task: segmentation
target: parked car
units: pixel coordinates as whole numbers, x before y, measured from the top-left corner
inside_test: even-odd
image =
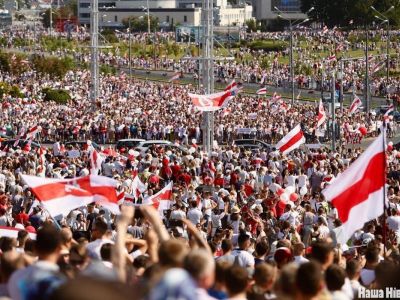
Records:
[[[122,150],[120,149],[125,148],[126,150],[127,151],[131,149],[135,149],[138,145],[140,142],[144,142],[146,140],[142,139],[120,139],[122,140],[118,140],[118,141],[116,144],[116,149],[118,150]]]
[[[155,146],[162,145],[173,145],[173,143],[169,141],[163,140],[149,140],[147,141],[143,141],[138,144],[135,148],[135,150],[142,154],[143,154],[152,146],[157,145]]]
[[[271,150],[273,148],[272,145],[269,144],[263,141],[255,139],[238,139],[240,140],[235,140],[234,139],[233,144],[237,146],[251,148],[256,149],[256,146],[258,146],[260,150],[261,149]]]
[[[173,144],[172,143],[170,144],[158,144],[157,147],[160,147],[164,149],[164,152],[170,151],[179,152],[184,155],[188,155],[189,153],[188,149],[182,146]],[[150,146],[145,152],[146,153],[150,150]]]

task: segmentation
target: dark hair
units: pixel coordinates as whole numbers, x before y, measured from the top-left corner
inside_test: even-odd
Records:
[[[146,268],[150,266],[151,264],[149,257],[145,255],[140,255],[134,259],[133,266],[134,267],[137,269],[142,268]]]
[[[262,286],[273,280],[275,272],[275,271],[274,267],[266,263],[262,263],[257,265],[254,271],[253,278],[256,284]]]
[[[103,235],[107,232],[108,228],[108,227],[106,223],[102,218],[103,217],[97,217],[93,225],[96,230],[99,231],[100,234]]]
[[[102,260],[105,261],[111,261],[111,258],[112,246],[114,246],[110,243],[106,243],[104,244],[103,244],[100,250],[100,255]]]
[[[238,244],[240,248],[244,243],[250,239],[250,236],[245,233],[241,233],[238,237]]]
[[[346,267],[346,272],[349,279],[353,279],[360,270],[360,262],[356,259],[352,259],[348,261],[347,260]]]
[[[164,266],[171,267],[181,267],[184,259],[187,253],[187,248],[185,244],[180,240],[176,239],[172,239],[164,242],[160,244],[158,251],[159,259],[160,264]]]
[[[39,256],[44,255],[48,255],[54,253],[61,245],[61,236],[60,231],[56,229],[53,225],[47,225],[49,224],[45,225],[37,231],[37,235],[36,239],[35,248],[38,255]]]
[[[370,263],[375,263],[379,261],[379,259],[380,249],[377,247],[367,247],[365,254],[366,261]]]
[[[264,239],[263,239],[256,244],[255,249],[257,255],[260,256],[267,254],[269,250],[269,246],[268,242]]]
[[[326,242],[320,241],[318,241],[312,244],[312,246],[311,257],[318,262],[322,264],[324,264],[327,260],[330,253],[332,252],[333,248],[332,244]]]
[[[246,269],[241,267],[237,265],[234,265],[227,269],[226,274],[226,282],[225,280],[226,287],[230,296],[233,296],[243,292],[246,290],[248,283],[248,273]]]
[[[330,291],[334,291],[341,290],[342,286],[344,285],[346,276],[344,270],[339,266],[334,264],[330,266],[329,266],[325,273],[325,278],[328,290]]]
[[[0,238],[0,250],[4,253],[8,251],[11,251],[16,245],[16,240],[13,238],[5,236],[4,236]]]
[[[302,294],[311,297],[309,298],[316,296],[320,289],[321,283],[323,280],[322,269],[320,264],[312,261],[300,265],[296,275],[296,285],[298,289]]]
[[[17,236],[18,240],[22,240],[26,238],[29,234],[26,230],[20,230],[19,232],[18,230],[18,234]]]
[[[233,248],[232,241],[229,239],[223,239],[221,243],[221,248],[224,253],[225,253],[229,251]]]

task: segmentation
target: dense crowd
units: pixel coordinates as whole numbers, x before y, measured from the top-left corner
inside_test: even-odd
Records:
[[[0,81],[19,87],[24,97],[3,96],[0,114],[1,142],[6,142],[7,135],[25,141],[32,128],[38,128],[33,141],[42,143],[43,147],[0,146],[0,297],[4,299],[99,299],[185,299],[189,300],[218,299],[256,300],[267,299],[359,299],[369,291],[400,287],[400,153],[389,143],[386,151],[387,169],[387,195],[386,216],[369,221],[345,243],[338,243],[338,229],[342,225],[337,210],[321,193],[363,153],[359,143],[363,139],[377,137],[384,120],[380,114],[359,112],[350,114],[347,107],[336,111],[338,146],[332,150],[318,142],[330,140],[330,116],[323,128],[316,129],[318,110],[316,105],[298,101],[292,106],[278,96],[269,97],[240,94],[230,101],[228,106],[216,112],[213,131],[216,141],[208,154],[198,145],[202,138],[201,113],[193,105],[187,93],[203,93],[192,85],[164,84],[127,78],[125,74],[100,76],[100,98],[94,103],[89,101],[90,74],[84,70],[71,72],[61,79],[50,78],[31,71],[16,76],[1,71]],[[121,214],[115,215],[106,207],[94,202],[75,209],[64,215],[50,215],[21,174],[64,180],[86,176],[91,172],[117,181],[116,193]],[[102,144],[112,143],[124,138],[162,139],[185,146],[168,148],[155,145],[144,151],[126,148],[115,150]],[[300,123],[308,143],[284,155],[273,146]],[[46,87],[66,89],[73,99],[64,105],[44,100],[42,90]],[[234,140],[243,137],[242,132],[267,142],[272,146],[250,149],[232,144]],[[171,195],[162,206],[149,202],[152,197],[172,184]],[[96,152],[103,160],[97,171],[93,164],[94,148],[92,140],[102,145]],[[397,122],[389,116],[384,124],[393,136],[397,129]],[[82,146],[63,146],[71,140],[85,141]]]
[[[321,190],[328,185],[358,157],[362,150],[340,146],[335,150],[302,148],[285,155],[272,148],[251,151],[231,145],[238,128],[255,128],[257,137],[275,143],[299,122],[305,132],[315,137],[316,106],[297,102],[293,107],[278,98],[256,98],[245,95],[238,96],[223,110],[215,114],[215,134],[217,141],[211,153],[205,153],[193,143],[201,140],[200,113],[195,110],[187,96],[188,91],[195,91],[194,87],[161,84],[108,76],[101,78],[101,96],[94,111],[88,99],[89,75],[83,71],[70,73],[60,81],[28,73],[16,78],[3,72],[1,80],[19,86],[26,97],[18,99],[10,97],[4,98],[1,120],[5,133],[17,135],[35,125],[41,126],[38,140],[57,142],[44,153],[36,148],[3,149],[0,161],[0,230],[18,230],[17,239],[2,235],[0,239],[0,276],[2,283],[1,295],[15,299],[144,299],[355,299],[363,288],[398,287],[400,222],[399,212],[399,156],[396,150],[388,150],[388,217],[386,223],[379,219],[370,222],[345,245],[337,244],[336,229],[340,224],[337,209],[323,198]],[[166,139],[186,145],[190,152],[153,146],[143,154],[129,150],[104,152],[100,174],[118,180],[118,193],[126,196],[120,199],[122,215],[115,216],[106,208],[94,203],[78,208],[63,216],[51,216],[36,200],[31,190],[21,178],[21,174],[64,179],[88,175],[90,168],[90,143],[81,148],[78,156],[69,157],[70,148],[62,148],[57,144],[70,140],[92,140],[112,142],[125,137],[142,137],[148,139]],[[343,113],[338,112],[341,128],[357,133],[360,126],[365,126],[372,137],[376,135],[382,123],[382,117],[360,113],[349,115],[346,108]],[[67,106],[43,101],[40,90],[46,86],[68,89],[74,99]],[[162,211],[145,204],[147,199],[172,181],[173,185],[169,208]],[[137,175],[145,187],[139,191],[132,185]],[[389,127],[395,128],[395,122],[389,120]],[[387,237],[384,245],[384,231]]]
[[[365,59],[363,54],[353,60],[347,60],[350,56],[350,51],[363,51],[365,48],[364,33],[359,31],[342,31],[336,28],[329,30],[316,30],[304,27],[296,29],[294,33],[294,48],[296,67],[295,83],[297,87],[312,90],[330,90],[330,75],[332,71],[340,68],[339,57],[345,59],[343,66],[343,87],[345,92],[363,93],[365,85]],[[225,81],[235,79],[248,83],[258,83],[287,88],[290,84],[290,66],[282,61],[290,56],[289,47],[281,51],[275,51],[253,50],[248,47],[241,47],[230,52],[234,59],[219,60],[214,67],[215,76],[220,80]],[[130,62],[131,68],[138,69],[172,71],[181,72],[197,80],[199,69],[197,61],[186,59],[189,54],[181,59],[170,58],[166,55],[154,55],[150,57],[140,56],[132,56],[130,60],[127,52],[121,53],[118,48],[114,51],[105,51],[100,54],[101,63],[127,68]],[[371,94],[375,96],[384,96],[397,97],[399,93],[399,79],[395,75],[391,76],[389,81],[382,75],[382,71],[386,69],[385,61],[386,57],[386,43],[387,35],[386,31],[376,29],[370,31],[369,51],[374,51],[378,54],[369,56]],[[169,32],[148,33],[129,33],[117,31],[116,35],[119,40],[128,43],[130,38],[133,45],[144,45],[149,42],[154,45],[172,43],[174,39],[174,34]],[[45,48],[37,42],[41,36],[48,36],[49,32],[44,30],[28,31],[24,28],[3,32],[9,48],[14,48],[16,38],[32,39],[33,46],[25,48],[45,52]],[[243,39],[250,42],[259,39],[282,41],[289,39],[288,32],[276,33],[246,33]],[[90,63],[90,54],[66,48],[50,52],[54,55],[71,55],[80,63]],[[88,30],[81,28],[76,32],[69,33],[70,38],[79,41],[88,41],[90,37]],[[389,66],[394,75],[399,67],[398,51],[391,55]],[[395,50],[399,48],[399,43],[396,37],[396,31],[390,31],[390,49]],[[62,38],[67,38],[68,33],[52,33]]]

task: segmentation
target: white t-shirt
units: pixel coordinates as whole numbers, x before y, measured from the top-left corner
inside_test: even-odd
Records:
[[[193,208],[189,210],[187,214],[187,218],[195,225],[199,223],[200,223],[201,220],[203,216],[202,212],[197,208]]]
[[[248,252],[244,250],[235,249],[234,251],[233,249],[232,255],[235,256],[235,262],[237,259],[237,263],[242,267],[246,268],[250,267],[254,267],[255,261],[254,262],[254,257]]]
[[[109,243],[114,244],[114,242],[108,239],[98,239],[94,241],[87,244],[86,248],[90,257],[96,259],[101,260],[100,250],[103,244]]]
[[[368,286],[375,280],[375,272],[374,270],[366,269],[362,269],[360,275],[361,280],[363,285]]]

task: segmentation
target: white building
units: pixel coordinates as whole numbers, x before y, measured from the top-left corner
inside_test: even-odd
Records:
[[[149,6],[150,15],[157,17],[164,26],[180,24],[183,25],[200,26],[201,22],[201,10],[202,0],[108,0],[99,0],[99,27],[122,27],[122,20],[131,16],[143,17],[147,17],[147,6]],[[245,21],[252,18],[252,6],[245,4],[233,7],[227,4],[227,0],[214,0],[214,25],[221,26],[243,25]],[[90,4],[91,0],[78,0],[78,19],[80,24],[90,24]]]
[[[277,19],[279,12],[274,8],[276,7],[285,14],[282,16],[289,19],[305,19],[308,17],[301,12],[300,6],[301,4],[301,0],[252,0],[253,10],[253,17],[257,20],[270,20]]]

